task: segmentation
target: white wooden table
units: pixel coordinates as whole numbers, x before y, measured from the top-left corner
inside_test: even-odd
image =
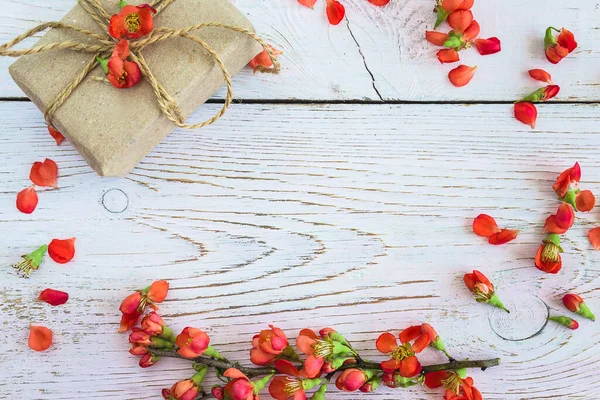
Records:
[[[338,27],[328,26],[320,1],[315,12],[300,6],[295,0],[235,0],[266,39],[285,52],[281,76],[262,76],[246,71],[235,78],[236,95],[240,100],[219,123],[197,132],[175,131],[124,179],[98,178],[69,144],[57,147],[48,135],[40,112],[25,99],[6,73],[11,60],[0,59],[0,266],[0,399],[158,399],[162,388],[190,375],[188,362],[164,359],[155,367],[142,371],[128,351],[127,337],[117,333],[119,303],[129,292],[156,279],[168,279],[172,288],[161,310],[171,327],[195,326],[208,330],[214,345],[230,358],[246,360],[251,337],[269,322],[284,328],[292,338],[302,327],[336,326],[369,358],[380,360],[373,343],[379,333],[426,321],[436,328],[457,358],[502,358],[502,365],[484,372],[471,371],[485,399],[598,399],[600,358],[598,325],[582,319],[580,329],[573,332],[556,325],[536,326],[545,301],[553,314],[565,313],[559,300],[567,290],[583,295],[592,309],[600,310],[600,258],[585,238],[589,228],[600,225],[598,211],[577,215],[576,226],[565,236],[564,268],[557,276],[542,274],[532,266],[545,218],[558,207],[551,185],[558,172],[579,160],[583,169],[583,185],[600,193],[600,87],[600,6],[593,0],[477,1],[473,10],[485,36],[500,36],[504,50],[495,56],[481,57],[473,51],[461,55],[465,64],[480,66],[470,86],[457,90],[446,81],[449,68],[436,62],[435,48],[424,41],[422,33],[433,25],[432,0],[393,0],[387,8],[376,8],[364,0],[344,0],[348,16]],[[0,0],[0,43],[43,21],[57,20],[74,5],[74,0]],[[525,75],[528,68],[546,68],[562,89],[556,103],[539,106],[538,126],[533,131],[513,119],[511,102],[540,86]],[[75,261],[63,267],[49,260],[28,281],[18,278],[9,267],[22,254],[55,237],[78,237]],[[27,186],[30,164],[49,156],[60,164],[59,190],[41,192],[39,208],[30,216],[19,213],[14,206],[16,192]],[[462,275],[477,267],[493,279],[504,302],[525,304],[511,321],[488,306],[475,304],[462,283]],[[570,27],[580,44],[577,50],[555,67],[545,61],[541,42],[544,30],[549,25]],[[491,213],[505,226],[522,229],[518,239],[509,245],[494,248],[471,232],[470,223],[479,212]],[[381,389],[370,395],[332,393],[328,398],[439,399],[442,392],[419,388],[408,390]],[[26,347],[29,323],[48,325],[55,331],[55,342],[49,351],[37,354]],[[72,298],[65,306],[53,308],[33,300],[46,287],[68,291]],[[222,92],[193,116],[197,121],[217,110]]]

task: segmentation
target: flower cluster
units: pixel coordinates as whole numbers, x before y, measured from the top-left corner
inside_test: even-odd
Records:
[[[283,330],[273,325],[261,331],[251,339],[250,362],[260,367],[248,368],[231,362],[219,354],[210,344],[210,338],[206,332],[198,328],[186,327],[176,336],[154,309],[143,317],[139,326],[135,326],[147,305],[156,309],[154,303],[163,301],[168,291],[168,282],[157,281],[145,289],[137,291],[126,298],[121,305],[123,316],[120,332],[131,329],[129,336],[131,354],[140,357],[139,366],[145,368],[155,365],[161,357],[175,357],[190,360],[195,371],[192,376],[162,390],[162,397],[167,400],[192,400],[205,395],[202,385],[209,367],[214,367],[218,377],[225,383],[211,387],[211,395],[220,400],[257,400],[265,387],[275,400],[306,399],[309,391],[313,391],[311,400],[324,400],[329,381],[334,380],[336,389],[345,392],[372,392],[383,386],[391,388],[402,388],[424,383],[431,388],[443,387],[446,391],[445,399],[453,398],[481,399],[481,394],[473,385],[473,380],[467,377],[465,368],[477,367],[484,368],[498,365],[499,359],[478,361],[456,361],[449,356],[444,343],[432,326],[426,323],[407,327],[396,336],[389,332],[382,333],[374,344],[377,349],[388,356],[388,360],[373,362],[365,360],[343,335],[331,328],[323,328],[318,333],[308,328],[302,329],[296,337],[294,348]],[[422,365],[418,357],[428,347],[445,354],[451,362],[431,367]],[[465,397],[449,397],[451,393]]]
[[[482,55],[488,55],[498,53],[501,49],[501,42],[497,37],[479,38],[480,30],[480,25],[474,18],[471,9],[474,4],[474,0],[439,0],[434,10],[437,16],[433,31],[426,31],[425,36],[430,43],[444,47],[436,53],[440,63],[454,63],[460,61],[459,52],[473,46]],[[471,67],[464,65],[460,65],[449,72],[448,76],[451,83],[457,87],[465,86],[471,81],[477,67]],[[448,33],[435,31],[443,22],[447,22],[451,29]]]

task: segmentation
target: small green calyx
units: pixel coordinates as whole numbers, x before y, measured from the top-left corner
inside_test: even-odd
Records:
[[[575,329],[579,326],[578,325],[574,320],[568,317],[564,316],[553,316],[548,318],[550,320],[558,323],[570,329]]]
[[[414,379],[404,377],[402,376],[398,373],[397,372],[394,376],[395,384],[403,388],[407,388],[418,384],[418,381],[412,380]]]
[[[214,359],[219,360],[226,360],[222,355],[211,346],[209,345],[203,354]]]
[[[578,211],[576,203],[576,197],[579,190],[569,189],[561,200],[571,205],[575,211]]]
[[[157,349],[162,349],[169,350],[174,349],[177,347],[171,341],[167,340],[164,339],[158,336],[152,337],[152,342],[151,347]]]
[[[466,379],[467,375],[467,371],[466,368],[462,368],[455,371],[458,376],[462,379]]]
[[[124,0],[121,0],[119,3],[119,7],[120,9],[124,8],[127,4],[128,3]]]
[[[444,42],[443,46],[449,48],[457,49],[461,49],[465,47],[465,43],[463,39],[462,40],[462,35],[451,30],[448,34],[448,39]]]
[[[445,10],[441,5],[439,5],[435,8],[436,16],[436,21],[433,29],[437,29],[438,26],[445,21],[446,21],[450,13]]]
[[[190,378],[194,383],[195,386],[200,387],[201,387],[201,383],[202,383],[208,370],[208,367],[204,365],[205,366],[197,366],[196,368],[198,372],[195,374]]]
[[[352,348],[352,347],[349,343],[345,337],[336,331],[329,333],[329,337],[333,340],[342,344],[348,347],[348,348]]]
[[[580,306],[580,310],[577,312],[576,313],[581,316],[585,318],[587,318],[593,321],[595,321],[595,317],[594,315],[589,308],[585,303],[581,303]]]
[[[309,390],[315,387],[324,383],[324,380],[319,378],[314,378],[316,379],[303,379],[302,382],[302,386],[304,390]]]
[[[165,327],[164,325],[162,334],[158,336],[164,339],[174,343],[176,339],[176,337],[172,330],[166,326]]]
[[[337,358],[333,358],[330,362],[332,368],[336,370],[340,368],[344,363],[346,361],[349,359],[352,359],[352,357],[335,357]]]
[[[327,390],[327,383],[325,383],[312,395],[311,400],[325,400],[325,394]]]
[[[288,345],[281,354],[282,358],[286,359],[290,361],[300,361],[300,359],[298,355],[294,349],[290,346]]]
[[[491,298],[487,301],[485,302],[487,303],[503,310],[507,312],[507,313],[511,313],[510,312],[503,304],[500,300],[496,293],[494,293]]]
[[[541,88],[526,96],[518,101],[516,102],[542,102],[544,99],[545,93],[544,95],[545,88]]]
[[[553,30],[559,31],[557,29],[552,27],[548,27],[546,30],[544,40],[545,47],[546,49],[555,45],[557,42],[553,34]]]
[[[275,374],[271,374],[267,376],[266,376],[259,380],[254,382],[252,382],[253,386],[253,391],[255,395],[258,395],[264,388],[268,383],[270,380],[274,375]]]
[[[543,243],[548,244],[552,244],[557,247],[558,247],[559,252],[562,254],[563,250],[560,244],[560,237],[558,234],[550,233],[546,238],[543,242]]]
[[[105,75],[106,75],[109,73],[108,66],[108,59],[104,59],[100,57],[97,56],[96,59],[99,64],[101,67]],[[149,289],[148,287],[147,289]]]

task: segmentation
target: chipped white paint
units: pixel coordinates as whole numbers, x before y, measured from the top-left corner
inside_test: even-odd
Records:
[[[325,17],[323,1],[318,2],[314,11],[302,6],[295,0],[234,0],[235,4],[246,13],[261,35],[286,53],[282,58],[283,72],[279,77],[254,75],[248,69],[235,79],[235,94],[241,99],[380,100],[501,100],[515,100],[540,86],[526,75],[527,69],[546,68],[561,87],[560,100],[579,101],[595,101],[599,100],[597,61],[600,56],[600,8],[595,0],[562,1],[558,0],[508,0],[499,2],[477,1],[473,9],[475,17],[481,24],[483,37],[497,36],[502,40],[503,50],[498,54],[481,58],[474,49],[461,52],[462,63],[480,66],[472,83],[461,89],[452,88],[446,77],[452,66],[439,64],[435,56],[437,49],[424,40],[424,31],[431,28],[434,20],[432,0],[392,1],[387,7],[378,8],[363,0],[342,0],[347,9],[347,19],[337,26],[330,26]],[[0,0],[0,42],[4,42],[41,22],[60,19],[74,4],[74,0]],[[565,26],[574,31],[580,47],[560,64],[553,66],[544,59],[542,42],[544,30],[548,25]],[[9,79],[7,69],[12,60],[0,57],[0,97],[19,97],[24,95]],[[224,91],[216,96],[223,98]]]
[[[563,312],[559,299],[566,290],[581,293],[593,310],[600,310],[600,254],[592,251],[586,237],[587,229],[600,224],[598,211],[580,216],[565,238],[564,268],[559,275],[540,274],[532,265],[545,217],[558,206],[550,186],[557,173],[577,160],[583,165],[583,185],[597,192],[600,186],[600,109],[595,105],[542,105],[536,132],[511,119],[511,105],[237,105],[228,117],[201,131],[175,131],[125,179],[99,178],[67,143],[58,148],[47,134],[40,113],[28,102],[0,103],[0,266],[0,399],[158,399],[160,389],[190,375],[190,367],[181,360],[162,360],[156,367],[142,371],[127,350],[127,337],[117,334],[119,301],[132,290],[157,278],[169,279],[173,288],[160,310],[175,330],[190,325],[208,329],[214,345],[230,358],[244,360],[253,334],[271,321],[292,335],[303,327],[336,326],[371,360],[384,359],[374,351],[374,340],[385,328],[397,330],[420,321],[430,321],[442,335],[451,354],[458,358],[502,358],[501,367],[471,372],[487,400],[600,398],[598,332],[596,324],[580,319],[581,329],[573,332],[551,323],[527,340],[503,340],[496,332],[510,332],[537,324],[525,311],[515,320],[487,306],[475,303],[462,284],[462,274],[477,267],[490,276],[507,305],[518,295],[528,311],[545,301],[552,315]],[[22,254],[55,237],[78,237],[75,261],[63,266],[48,261],[28,280],[19,279],[8,266]],[[32,161],[52,157],[60,167],[59,189],[41,191],[39,208],[29,217],[14,209],[15,194],[25,186]],[[496,248],[470,232],[471,219],[482,211],[494,215],[503,226],[521,229],[518,240]],[[417,388],[399,391],[383,389],[370,395],[331,393],[331,399],[441,399],[441,392]],[[41,355],[27,349],[26,338],[29,323],[45,324],[55,331],[55,344]],[[72,300],[57,308],[33,301],[45,287],[69,291]],[[196,121],[219,107],[209,104],[194,115]],[[424,363],[442,362],[439,356],[426,353]]]

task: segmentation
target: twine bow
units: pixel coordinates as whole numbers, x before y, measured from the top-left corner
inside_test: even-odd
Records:
[[[178,127],[189,129],[201,128],[213,123],[223,115],[231,104],[233,97],[233,90],[230,75],[218,54],[204,41],[190,32],[207,27],[219,27],[247,35],[257,41],[267,53],[273,64],[272,68],[258,66],[255,70],[265,73],[279,74],[280,70],[280,65],[269,45],[265,42],[252,31],[235,26],[219,23],[210,22],[195,25],[180,29],[174,29],[163,27],[154,29],[150,34],[143,38],[130,42],[131,57],[138,65],[142,74],[150,84],[155,94],[162,113]],[[176,37],[181,37],[189,39],[198,44],[210,55],[221,70],[227,87],[227,95],[224,105],[216,115],[204,122],[190,125],[185,123],[185,119],[178,104],[155,78],[140,51],[148,45]],[[0,46],[0,56],[18,57],[53,50],[67,49],[94,54],[93,58],[77,76],[62,90],[55,97],[50,103],[44,113],[44,117],[48,125],[52,126],[52,119],[57,110],[68,98],[89,73],[99,65],[97,58],[105,54],[111,54],[117,41],[108,34],[108,24],[110,17],[104,9],[99,0],[78,0],[79,5],[87,12],[102,29],[101,35],[79,27],[59,22],[49,22],[41,24],[16,37],[12,40]],[[16,45],[35,34],[50,28],[55,28],[69,30],[82,34],[94,40],[95,44],[88,44],[70,40],[42,45],[20,50],[10,50]],[[154,0],[150,5],[159,13],[176,0]]]

